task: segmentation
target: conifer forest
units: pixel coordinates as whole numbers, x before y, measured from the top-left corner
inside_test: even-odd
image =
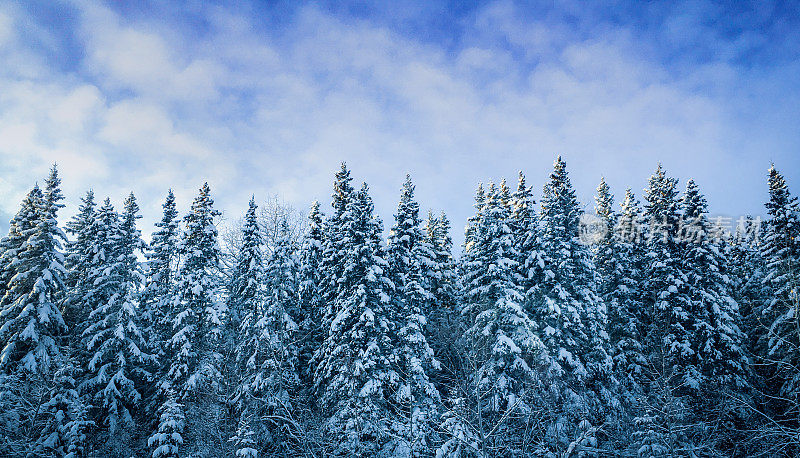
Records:
[[[711,214],[702,190],[690,177],[674,178],[659,164],[644,189],[613,196],[606,181],[599,182],[594,203],[578,202],[565,161],[558,157],[545,183],[495,181],[478,184],[462,247],[453,247],[451,222],[444,212],[421,213],[410,175],[399,191],[393,221],[378,218],[367,183],[358,184],[345,163],[333,176],[330,202],[313,203],[303,216],[259,205],[254,197],[236,225],[224,227],[209,184],[202,184],[189,208],[179,208],[172,190],[167,191],[154,229],[140,227],[141,211],[132,192],[117,209],[109,198],[87,191],[76,214],[63,215],[65,198],[57,166],[26,194],[0,243],[0,457],[438,457],[787,457],[800,455],[800,206],[779,170],[765,162],[764,186],[769,196],[763,214],[723,223]]]

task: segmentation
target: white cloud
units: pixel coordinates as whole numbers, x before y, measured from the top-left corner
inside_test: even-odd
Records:
[[[8,45],[12,40],[14,36],[13,24],[12,19],[9,14],[5,13],[4,11],[0,10],[0,48]]]
[[[202,34],[163,22],[143,22],[123,18],[108,7],[80,3],[78,40],[83,56],[74,71],[62,72],[14,38],[15,30],[3,32],[4,24],[17,24],[10,15],[0,12],[0,55],[8,58],[9,68],[0,71],[0,169],[6,181],[0,182],[0,211],[14,213],[20,195],[57,159],[64,171],[64,183],[73,204],[87,187],[119,200],[131,189],[141,198],[147,233],[168,187],[174,187],[184,209],[203,180],[209,180],[219,205],[236,217],[252,192],[261,198],[276,192],[300,207],[315,198],[327,202],[332,175],[341,159],[348,161],[356,177],[371,183],[378,209],[389,220],[405,172],[412,172],[424,207],[443,208],[452,214],[456,233],[472,209],[470,200],[477,180],[514,176],[517,169],[528,170],[533,186],[540,187],[556,154],[565,154],[584,203],[590,203],[590,194],[601,174],[618,187],[640,188],[659,159],[674,173],[725,174],[709,164],[740,155],[735,167],[762,163],[760,157],[728,149],[738,130],[737,112],[751,103],[732,104],[730,87],[742,86],[741,72],[727,62],[710,63],[676,76],[655,59],[637,52],[639,44],[628,30],[616,29],[592,39],[582,38],[567,26],[547,17],[525,21],[511,2],[497,2],[477,12],[464,48],[449,51],[363,20],[338,18],[316,7],[302,7],[279,38],[247,15],[210,6],[205,11],[206,29]],[[724,184],[708,179],[710,193],[720,196]],[[674,31],[687,25],[679,21],[669,27]],[[704,86],[716,89],[697,93]],[[762,143],[753,141],[750,152]]]

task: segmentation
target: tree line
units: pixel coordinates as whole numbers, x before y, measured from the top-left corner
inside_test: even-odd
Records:
[[[794,456],[800,452],[800,301],[798,291],[800,252],[800,207],[777,169],[769,169],[766,218],[744,218],[733,233],[718,230],[697,184],[689,179],[683,192],[660,164],[645,188],[642,204],[629,188],[618,206],[604,179],[598,186],[592,220],[595,233],[587,242],[586,219],[560,156],[537,202],[522,173],[514,190],[504,182],[478,186],[461,256],[454,257],[449,221],[445,213],[421,216],[412,181],[407,176],[387,239],[365,182],[357,189],[345,164],[335,175],[331,205],[326,215],[316,202],[302,225],[287,211],[260,212],[254,198],[236,230],[219,237],[219,218],[207,183],[181,218],[170,190],[150,241],[145,243],[137,226],[140,210],[132,192],[119,211],[87,191],[77,212],[62,229],[57,216],[64,200],[56,167],[26,195],[0,244],[0,455],[25,457],[380,456],[418,457],[573,456]]]

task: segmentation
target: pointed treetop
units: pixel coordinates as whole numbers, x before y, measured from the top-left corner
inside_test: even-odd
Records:
[[[440,223],[441,226],[445,226],[449,228],[450,224],[450,223],[449,219],[444,211],[441,211],[438,219]]]
[[[176,207],[175,197],[172,189],[169,189],[164,203],[162,204],[163,212],[162,218],[160,222],[155,223],[155,227],[166,228],[174,224],[175,219],[178,213]]]
[[[620,204],[624,215],[631,216],[631,211],[638,208],[639,203],[631,189],[627,187],[623,200]]]
[[[653,175],[649,178],[647,187],[645,190],[645,198],[647,202],[645,208],[648,214],[658,220],[663,220],[667,223],[666,219],[674,218],[676,211],[676,197],[678,193],[676,188],[678,180],[667,176],[665,171],[660,163]]]
[[[684,213],[687,218],[696,218],[700,217],[707,212],[707,204],[704,196],[700,193],[699,188],[694,181],[691,179],[687,181],[686,189],[683,200]]]
[[[554,162],[554,170],[556,171],[560,171],[565,169],[566,167],[566,162],[563,160],[561,155],[558,155]]]
[[[595,208],[597,215],[602,218],[610,218],[613,213],[613,196],[611,193],[610,188],[604,179],[604,177],[602,177],[597,189],[597,194],[595,198],[596,203]]]
[[[474,205],[478,212],[480,212],[484,205],[486,197],[486,193],[484,189],[483,183],[479,183],[478,187],[476,191],[475,199],[475,203]]]
[[[137,219],[142,217],[138,215],[140,208],[138,205],[137,200],[133,192],[131,192],[125,200],[123,204],[125,214],[129,217]]]
[[[311,231],[318,230],[322,227],[323,221],[323,215],[320,209],[320,202],[315,200],[312,204],[308,217],[311,225]]]
[[[415,189],[415,187],[412,181],[410,174],[407,174],[404,182],[402,186],[401,195],[401,202],[409,202],[413,200]]]
[[[94,197],[95,195],[92,189],[88,189],[84,197],[81,199],[84,205],[91,207],[93,207],[97,204],[94,201]]]
[[[369,206],[370,210],[372,207],[372,199],[369,193],[369,187],[366,182],[362,182],[361,187],[357,194],[359,201]]]
[[[354,192],[354,190],[351,184],[352,180],[351,175],[344,162],[342,162],[340,171],[335,174],[335,180],[333,186],[333,200],[331,204],[335,211],[337,217],[346,211],[347,203]]]
[[[499,199],[502,205],[506,207],[510,206],[511,198],[511,194],[510,190],[507,185],[505,178],[504,177],[501,181],[499,189]]]

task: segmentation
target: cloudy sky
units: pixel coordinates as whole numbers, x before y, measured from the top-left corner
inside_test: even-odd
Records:
[[[523,169],[538,195],[558,153],[564,156],[581,199],[591,210],[593,190],[603,175],[618,195],[628,186],[639,194],[659,160],[674,177],[697,180],[716,214],[763,214],[766,171],[772,161],[784,172],[794,192],[800,191],[800,17],[797,3],[761,1],[732,9],[704,2],[517,2],[503,0],[478,4],[458,1],[382,2],[181,2],[23,2],[0,2],[0,229],[5,229],[23,194],[58,161],[69,205],[63,216],[74,213],[76,202],[88,187],[118,203],[130,191],[137,193],[144,213],[144,233],[149,233],[167,189],[173,187],[184,211],[200,184],[209,181],[218,205],[229,219],[239,218],[251,193],[259,199],[275,194],[300,208],[319,198],[327,209],[332,177],[341,161],[347,161],[357,182],[368,181],[384,221],[391,217],[404,175],[412,174],[423,209],[445,210],[453,217],[457,243],[478,181],[510,179]]]

